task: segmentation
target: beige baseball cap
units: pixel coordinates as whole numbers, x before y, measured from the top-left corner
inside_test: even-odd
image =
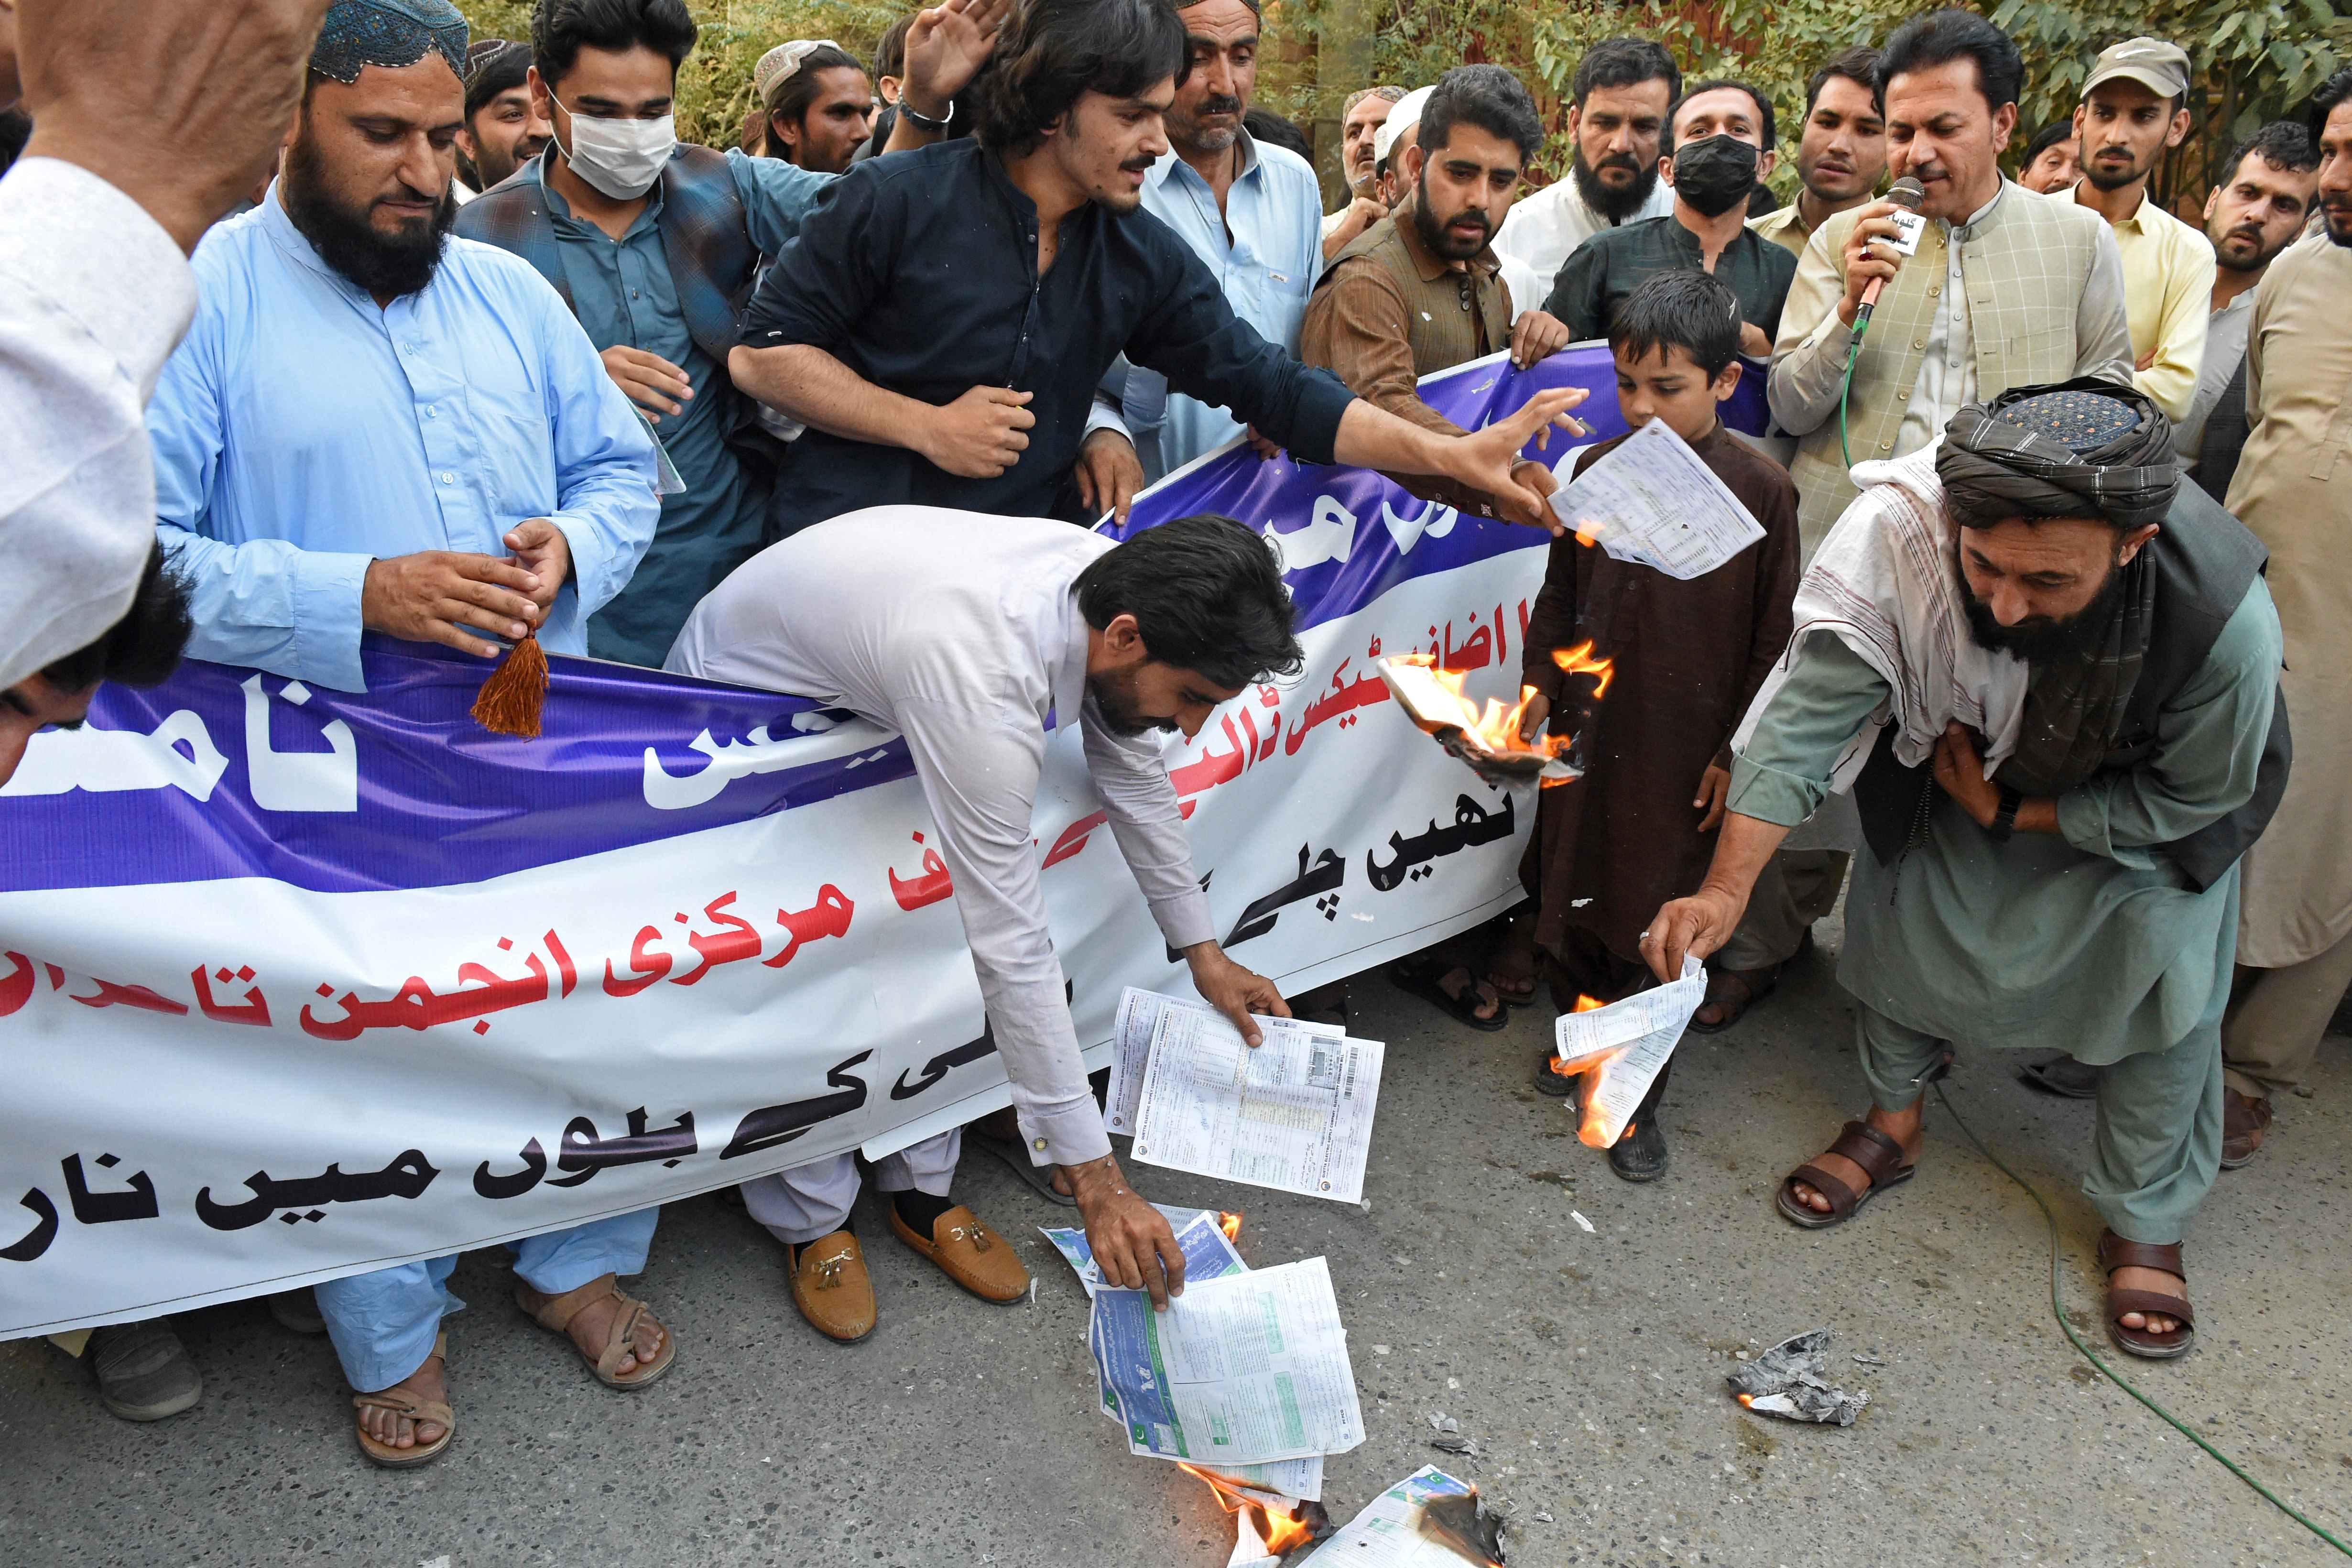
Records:
[[[1398,100],[1388,117],[1374,132],[1374,157],[1376,163],[1389,159],[1392,149],[1405,132],[1416,128],[1423,108],[1433,90],[1431,87],[1424,86],[1407,93]]]
[[[2187,91],[2191,66],[2187,52],[2175,44],[2142,36],[2110,47],[2099,54],[2083,89],[2082,97],[2086,100],[2092,90],[2104,83],[2119,79],[2129,79],[2165,98],[2177,98]]]

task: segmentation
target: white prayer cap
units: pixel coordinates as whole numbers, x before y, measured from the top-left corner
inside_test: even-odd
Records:
[[[1376,164],[1389,159],[1392,148],[1403,134],[1416,127],[1423,108],[1433,90],[1432,87],[1425,86],[1410,91],[1398,100],[1387,118],[1374,132],[1374,157]]]

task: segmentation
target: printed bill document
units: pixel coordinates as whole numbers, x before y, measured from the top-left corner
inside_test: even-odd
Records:
[[[1169,1003],[1159,1008],[1138,1101],[1132,1153],[1140,1162],[1311,1196],[1360,1203],[1384,1053],[1381,1043],[1305,1030],[1263,1028],[1263,1044],[1249,1047],[1226,1016],[1212,1008]]]
[[[1686,956],[1681,978],[1593,1010],[1559,1016],[1555,1024],[1556,1070],[1570,1073],[1588,1071],[1596,1075],[1586,1094],[1580,1141],[1599,1148],[1613,1144],[1664,1065],[1706,995],[1706,972],[1699,960]]]
[[[1664,421],[1653,419],[1551,495],[1551,508],[1568,527],[1594,541],[1614,559],[1650,566],[1683,582],[1706,574],[1765,536],[1761,526],[1732,491]]]
[[[1195,1282],[1157,1313],[1145,1292],[1102,1288],[1094,1298],[1089,1334],[1103,1408],[1122,1423],[1131,1453],[1214,1467],[1257,1465],[1353,1450],[1366,1436],[1343,1328],[1326,1261],[1320,1258]]]
[[[1221,1227],[1217,1211],[1191,1210],[1154,1205],[1170,1222],[1186,1260],[1186,1285],[1248,1269]],[[1199,1467],[1247,1488],[1285,1497],[1319,1500],[1322,1494],[1323,1459],[1318,1456],[1260,1465],[1202,1466]],[[1042,1232],[1071,1265],[1090,1299],[1102,1288],[1101,1275],[1083,1230],[1071,1227],[1040,1227]],[[1100,1406],[1115,1421],[1120,1420],[1114,1400]],[[1090,1317],[1087,1338],[1090,1352],[1094,1345],[1094,1324]]]
[[[1168,1008],[1187,1009],[1223,1017],[1204,1003],[1131,987],[1123,989],[1115,1024],[1115,1054],[1106,1099],[1105,1125],[1108,1132],[1133,1135],[1154,1031],[1162,1012]],[[1300,1019],[1285,1019],[1254,1015],[1264,1034],[1297,1034],[1336,1042],[1346,1037],[1343,1028]]]

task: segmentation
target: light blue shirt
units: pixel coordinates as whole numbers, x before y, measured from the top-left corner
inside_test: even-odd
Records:
[[[192,258],[202,300],[194,324],[161,377],[146,418],[156,465],[158,531],[169,565],[191,584],[194,658],[256,667],[341,690],[365,689],[359,655],[362,581],[370,561],[431,550],[507,555],[502,536],[523,520],[546,517],[565,534],[574,570],[539,632],[549,652],[583,654],[585,620],[624,588],[653,536],[658,517],[653,443],[558,294],[520,257],[452,235],[429,285],[384,307],[327,265],[288,217],[274,184],[258,209],[215,227]]]
[[[1258,142],[1240,133],[1241,170],[1229,189],[1223,214],[1209,184],[1171,149],[1146,174],[1142,205],[1175,231],[1218,279],[1232,310],[1267,341],[1295,356],[1307,300],[1321,268],[1321,191],[1308,163],[1285,149]],[[1169,392],[1165,378],[1139,367],[1128,368],[1121,408],[1150,479],[1156,479],[1243,434],[1244,428],[1221,407]]]

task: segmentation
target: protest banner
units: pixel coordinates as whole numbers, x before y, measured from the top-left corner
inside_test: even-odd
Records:
[[[494,737],[466,717],[485,667],[450,650],[370,639],[363,696],[199,662],[154,690],[103,689],[83,731],[39,735],[0,799],[0,1055],[11,1092],[0,1169],[0,1338],[145,1317],[481,1246],[689,1195],[856,1147],[877,1156],[1008,1102],[945,868],[902,742],[863,721],[793,699],[593,661],[555,658],[541,740]],[[1265,529],[1282,550],[1309,661],[1304,679],[1246,691],[1168,756],[1222,939],[1235,958],[1297,991],[1416,950],[1512,905],[1534,801],[1486,786],[1397,714],[1370,661],[1413,647],[1468,671],[1474,693],[1512,697],[1548,535],[1421,502],[1374,473],[1259,459],[1244,447],[1202,459],[1139,499],[1128,529],[1213,510]],[[1052,741],[1034,820],[1052,925],[1091,1066],[1106,1066],[1122,988],[1188,991],[1111,839],[1067,725]],[[1601,436],[1620,432],[1606,348],[1582,344],[1523,374],[1490,359],[1429,380],[1424,395],[1465,426],[1513,411],[1538,386],[1583,384]],[[1738,421],[1759,428],[1762,401],[1750,385]]]

